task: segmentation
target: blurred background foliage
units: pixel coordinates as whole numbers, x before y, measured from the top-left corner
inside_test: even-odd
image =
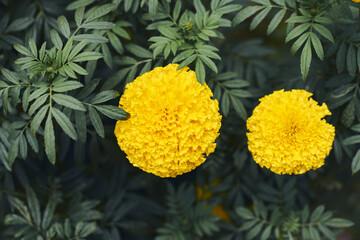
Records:
[[[93,239],[115,240],[126,239],[187,240],[206,239],[229,240],[271,239],[306,240],[329,239],[359,239],[360,209],[359,177],[356,173],[360,168],[360,114],[359,85],[360,59],[359,4],[348,0],[185,0],[181,1],[161,0],[56,0],[0,0],[0,163],[0,239],[48,240]],[[205,163],[192,172],[173,179],[162,179],[146,173],[130,165],[116,143],[113,131],[116,120],[129,117],[117,105],[126,83],[157,66],[163,66],[172,62],[179,63],[181,67],[188,66],[195,71],[199,82],[208,84],[219,103],[223,118],[221,131],[216,150]],[[247,149],[246,120],[261,97],[279,89],[304,89],[313,93],[316,100],[327,104],[333,114],[326,119],[336,127],[336,140],[323,168],[298,176],[278,176],[256,165]]]

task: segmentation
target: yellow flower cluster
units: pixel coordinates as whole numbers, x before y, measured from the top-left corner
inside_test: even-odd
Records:
[[[253,114],[247,121],[247,127],[249,131],[247,134],[249,151],[252,153],[254,159],[261,167],[265,167],[278,174],[302,174],[312,169],[316,169],[322,166],[325,158],[329,153],[331,149],[335,134],[335,129],[323,119],[326,115],[332,115],[326,105],[319,106],[317,102],[310,98],[313,94],[303,90],[297,90],[287,91],[281,90],[275,92],[260,99],[260,104],[254,109]]]
[[[360,3],[360,0],[351,0],[356,3]]]
[[[202,85],[197,81],[195,73],[186,67],[177,71],[179,64],[170,64],[165,67],[158,67],[137,78],[131,83],[127,84],[126,89],[120,100],[119,106],[130,114],[130,118],[124,121],[117,121],[115,129],[115,134],[120,148],[126,153],[130,163],[143,170],[161,177],[173,177],[190,171],[194,169],[205,161],[204,154],[208,155],[214,151],[216,146],[214,142],[218,136],[221,123],[221,117],[217,100],[211,100],[212,92],[206,84]]]

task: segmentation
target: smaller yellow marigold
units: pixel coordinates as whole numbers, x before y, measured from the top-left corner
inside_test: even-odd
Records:
[[[275,92],[260,99],[260,104],[254,109],[253,114],[247,121],[247,127],[249,131],[247,134],[249,151],[252,153],[254,159],[261,167],[265,167],[278,174],[302,174],[312,169],[317,169],[324,164],[324,160],[331,150],[335,134],[335,128],[323,119],[326,115],[332,115],[325,103],[321,106],[311,98],[312,94],[304,90],[297,90],[287,91],[281,90]]]
[[[230,216],[226,210],[224,208],[222,204],[217,204],[219,205],[216,205],[212,211],[212,214],[217,215],[220,219],[220,220],[228,222],[231,222],[231,220]]]
[[[360,3],[360,0],[351,0],[356,3]]]
[[[126,89],[120,100],[119,106],[130,114],[130,118],[124,121],[120,120],[116,123],[115,132],[119,146],[126,153],[130,163],[143,170],[161,177],[173,177],[190,171],[194,169],[205,161],[205,156],[213,152],[216,146],[215,140],[218,136],[221,123],[221,117],[217,100],[211,100],[213,94],[206,84],[202,85],[198,82],[194,71],[190,71],[187,67],[177,70],[179,64],[170,64],[165,67],[158,67],[137,78],[131,83],[127,84]]]

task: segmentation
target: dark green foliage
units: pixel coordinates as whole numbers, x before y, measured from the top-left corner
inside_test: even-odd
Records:
[[[61,0],[57,1],[35,0],[0,0],[0,239],[49,240],[119,240],[123,239],[190,240],[206,239],[227,240],[274,239],[301,240],[334,239],[346,228],[360,224],[358,181],[357,173],[360,169],[360,99],[359,84],[360,62],[359,5],[351,1],[311,0],[196,0],[192,1],[150,0]],[[164,66],[170,63],[178,63],[180,68],[187,66],[195,71],[199,82],[209,86],[218,102],[223,119],[216,149],[201,166],[192,172],[170,180],[162,179],[133,168],[117,145],[113,132],[116,121],[126,119],[130,116],[117,105],[126,85],[142,74],[158,66]],[[298,176],[279,176],[257,166],[247,148],[246,121],[261,97],[279,89],[306,89],[314,94],[314,99],[321,103],[325,102],[333,114],[326,119],[337,128],[333,148],[323,168]],[[345,230],[358,240],[359,230],[354,227]],[[222,214],[216,213],[215,209],[222,209]]]

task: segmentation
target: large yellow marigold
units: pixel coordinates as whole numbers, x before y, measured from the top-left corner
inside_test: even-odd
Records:
[[[221,123],[221,117],[217,100],[211,100],[212,92],[206,84],[202,85],[198,82],[194,71],[190,71],[187,67],[177,70],[179,64],[170,64],[165,67],[158,67],[137,78],[131,83],[127,84],[126,89],[120,100],[119,106],[130,114],[130,118],[124,121],[117,121],[115,129],[115,134],[120,148],[126,153],[129,160],[133,165],[145,171],[161,177],[173,177],[190,171],[194,169],[205,161],[204,154],[208,155],[214,151],[216,146],[214,142],[218,136]]]
[[[335,129],[323,119],[326,115],[332,115],[325,103],[321,106],[311,98],[312,94],[304,90],[297,90],[287,91],[281,90],[275,92],[260,99],[260,104],[254,109],[253,114],[247,121],[247,127],[249,131],[247,134],[249,151],[252,153],[254,159],[261,167],[265,167],[278,174],[302,174],[312,169],[316,169],[322,166],[325,158],[329,153],[331,149],[335,134]]]

